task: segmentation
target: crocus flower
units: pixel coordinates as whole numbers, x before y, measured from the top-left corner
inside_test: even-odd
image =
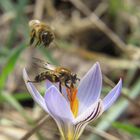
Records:
[[[81,80],[77,89],[73,89],[69,90],[64,87],[62,87],[62,94],[58,89],[58,84],[53,84],[48,81],[47,82],[47,88],[44,97],[42,96],[34,86],[33,83],[29,82],[30,80],[27,74],[25,68],[23,71],[23,76],[28,90],[31,95],[36,102],[54,119],[58,127],[62,137],[65,140],[76,140],[79,138],[83,131],[86,125],[95,120],[114,103],[120,94],[122,87],[122,82],[121,78],[120,80],[116,86],[108,93],[104,99],[100,99],[100,95],[102,87],[102,76],[99,63],[94,64],[92,67]]]

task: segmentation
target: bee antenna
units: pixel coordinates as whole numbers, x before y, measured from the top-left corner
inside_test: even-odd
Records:
[[[80,81],[80,78],[77,77],[77,74],[76,74],[73,76],[77,79],[76,80]]]

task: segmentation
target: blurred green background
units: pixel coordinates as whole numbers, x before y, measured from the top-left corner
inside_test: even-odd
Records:
[[[69,67],[81,77],[85,74],[92,65],[97,61],[101,64],[102,73],[105,75],[103,84],[102,97],[104,97],[121,76],[123,80],[123,88],[121,96],[113,106],[106,112],[102,116],[102,117],[88,127],[80,138],[82,140],[140,140],[140,56],[140,0],[66,0],[0,0],[0,140],[19,140],[32,128],[36,125],[39,119],[44,113],[39,106],[34,103],[27,90],[23,81],[22,74],[22,69],[26,67],[32,79],[40,70],[33,67],[33,56],[45,60],[47,60],[54,64]],[[29,46],[29,39],[30,41],[28,22],[33,19],[37,19],[42,21],[51,26],[55,34],[55,40],[48,49],[41,46],[37,47]],[[54,140],[60,137],[56,126],[53,120],[49,119],[29,140]],[[44,91],[44,83],[36,84],[39,90]]]

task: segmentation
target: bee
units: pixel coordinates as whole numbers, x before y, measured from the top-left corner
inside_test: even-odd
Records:
[[[46,47],[48,47],[50,44],[54,39],[54,34],[52,30],[48,25],[44,23],[39,21],[40,20],[33,20],[29,21],[29,26],[31,30],[30,33],[30,38],[31,36],[30,41],[30,45],[32,45],[36,39],[36,42],[35,47],[41,44],[41,43]]]
[[[33,81],[27,81],[30,82],[36,82],[34,83],[42,82],[44,80],[48,80],[53,83],[57,83],[58,81],[59,85],[59,89],[61,93],[62,91],[62,85],[70,89],[72,87],[76,84],[76,82],[80,80],[77,76],[77,74],[70,72],[72,71],[64,67],[59,66],[55,66],[49,63],[44,61],[37,58],[35,58],[36,60],[36,63],[34,63],[40,67],[45,69],[45,71],[40,73],[41,74],[36,75]],[[37,63],[38,60],[39,63]]]

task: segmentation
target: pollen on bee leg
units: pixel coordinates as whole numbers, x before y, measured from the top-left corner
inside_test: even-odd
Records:
[[[77,96],[77,92],[78,92],[77,88],[72,87],[69,89],[70,88],[66,88],[67,92],[68,99],[70,103],[71,110],[73,113],[74,117],[76,117],[78,113],[79,103]]]

